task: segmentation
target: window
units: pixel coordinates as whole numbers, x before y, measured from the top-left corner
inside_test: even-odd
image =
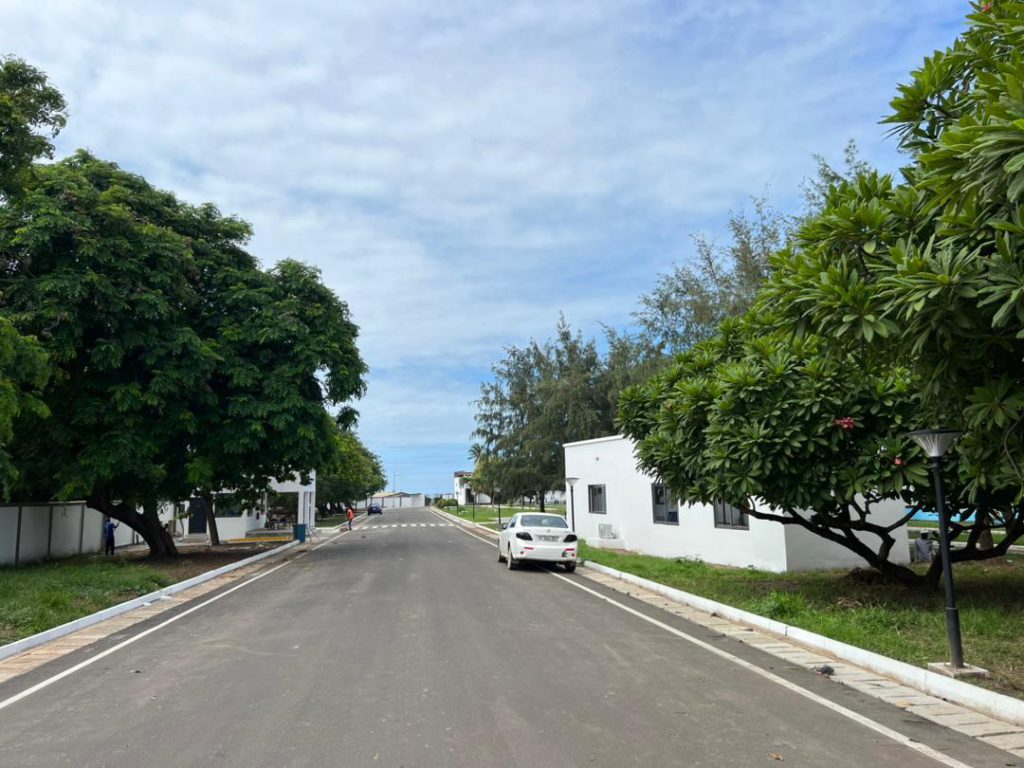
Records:
[[[672,497],[666,485],[661,483],[656,483],[652,485],[652,498],[653,518],[655,523],[669,524],[678,525],[678,504],[676,499]]]
[[[716,500],[714,504],[715,526],[721,528],[749,529],[748,517],[744,512],[732,505],[727,503],[722,500]]]
[[[545,527],[568,528],[564,518],[554,515],[523,515],[522,520],[523,526],[530,527]]]
[[[588,485],[589,512],[593,514],[606,514],[606,508],[605,485]]]

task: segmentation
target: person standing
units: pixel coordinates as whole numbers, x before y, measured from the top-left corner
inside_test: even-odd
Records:
[[[103,525],[103,533],[104,555],[114,555],[115,541],[115,531],[119,524],[114,522],[110,517],[107,517]]]
[[[916,562],[931,562],[934,555],[933,543],[929,531],[923,531],[920,536],[914,543],[914,558]]]
[[[347,512],[348,530],[352,531],[352,526],[355,515],[353,508],[349,505],[347,508]]]

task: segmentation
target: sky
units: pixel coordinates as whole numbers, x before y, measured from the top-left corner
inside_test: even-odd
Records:
[[[240,0],[152,2],[129,0],[4,0],[0,9],[0,54],[16,54],[47,73],[69,102],[69,123],[57,141],[58,157],[82,146],[192,203],[209,202],[254,224],[250,249],[265,267],[291,257],[319,266],[325,282],[347,302],[360,329],[359,347],[370,368],[367,394],[358,404],[361,440],[383,459],[390,489],[452,492],[452,472],[468,468],[478,389],[507,347],[550,337],[561,313],[587,336],[629,326],[638,301],[664,272],[693,256],[692,234],[722,238],[730,211],[741,211],[766,190],[776,209],[798,212],[800,182],[814,173],[816,153],[838,163],[846,140],[856,139],[866,160],[887,171],[902,162],[880,121],[898,85],[929,53],[952,43],[970,7],[961,0],[809,0],[502,2],[382,0]]]

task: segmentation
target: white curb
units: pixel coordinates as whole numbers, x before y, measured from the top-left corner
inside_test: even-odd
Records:
[[[204,573],[161,589],[102,610],[0,647],[0,660],[16,655],[35,647],[156,601],[245,566],[280,553],[299,544],[296,539],[273,549]]]
[[[743,623],[795,641],[806,647],[826,652],[841,660],[893,679],[921,691],[979,711],[1001,720],[1024,726],[1024,701],[988,690],[957,680],[799,628],[608,567],[586,560],[585,567],[655,592],[669,599],[727,619]]]
[[[475,522],[465,520],[442,510],[436,507],[430,506],[429,509],[434,512],[443,516],[449,520],[457,524],[474,527],[493,536],[497,536],[497,532],[493,529]]]

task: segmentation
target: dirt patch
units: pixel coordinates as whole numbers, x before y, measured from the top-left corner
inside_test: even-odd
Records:
[[[280,542],[262,544],[224,545],[217,547],[204,546],[183,548],[179,550],[179,556],[175,558],[150,558],[146,552],[120,554],[119,557],[148,566],[158,571],[172,583],[181,581],[278,547]]]

